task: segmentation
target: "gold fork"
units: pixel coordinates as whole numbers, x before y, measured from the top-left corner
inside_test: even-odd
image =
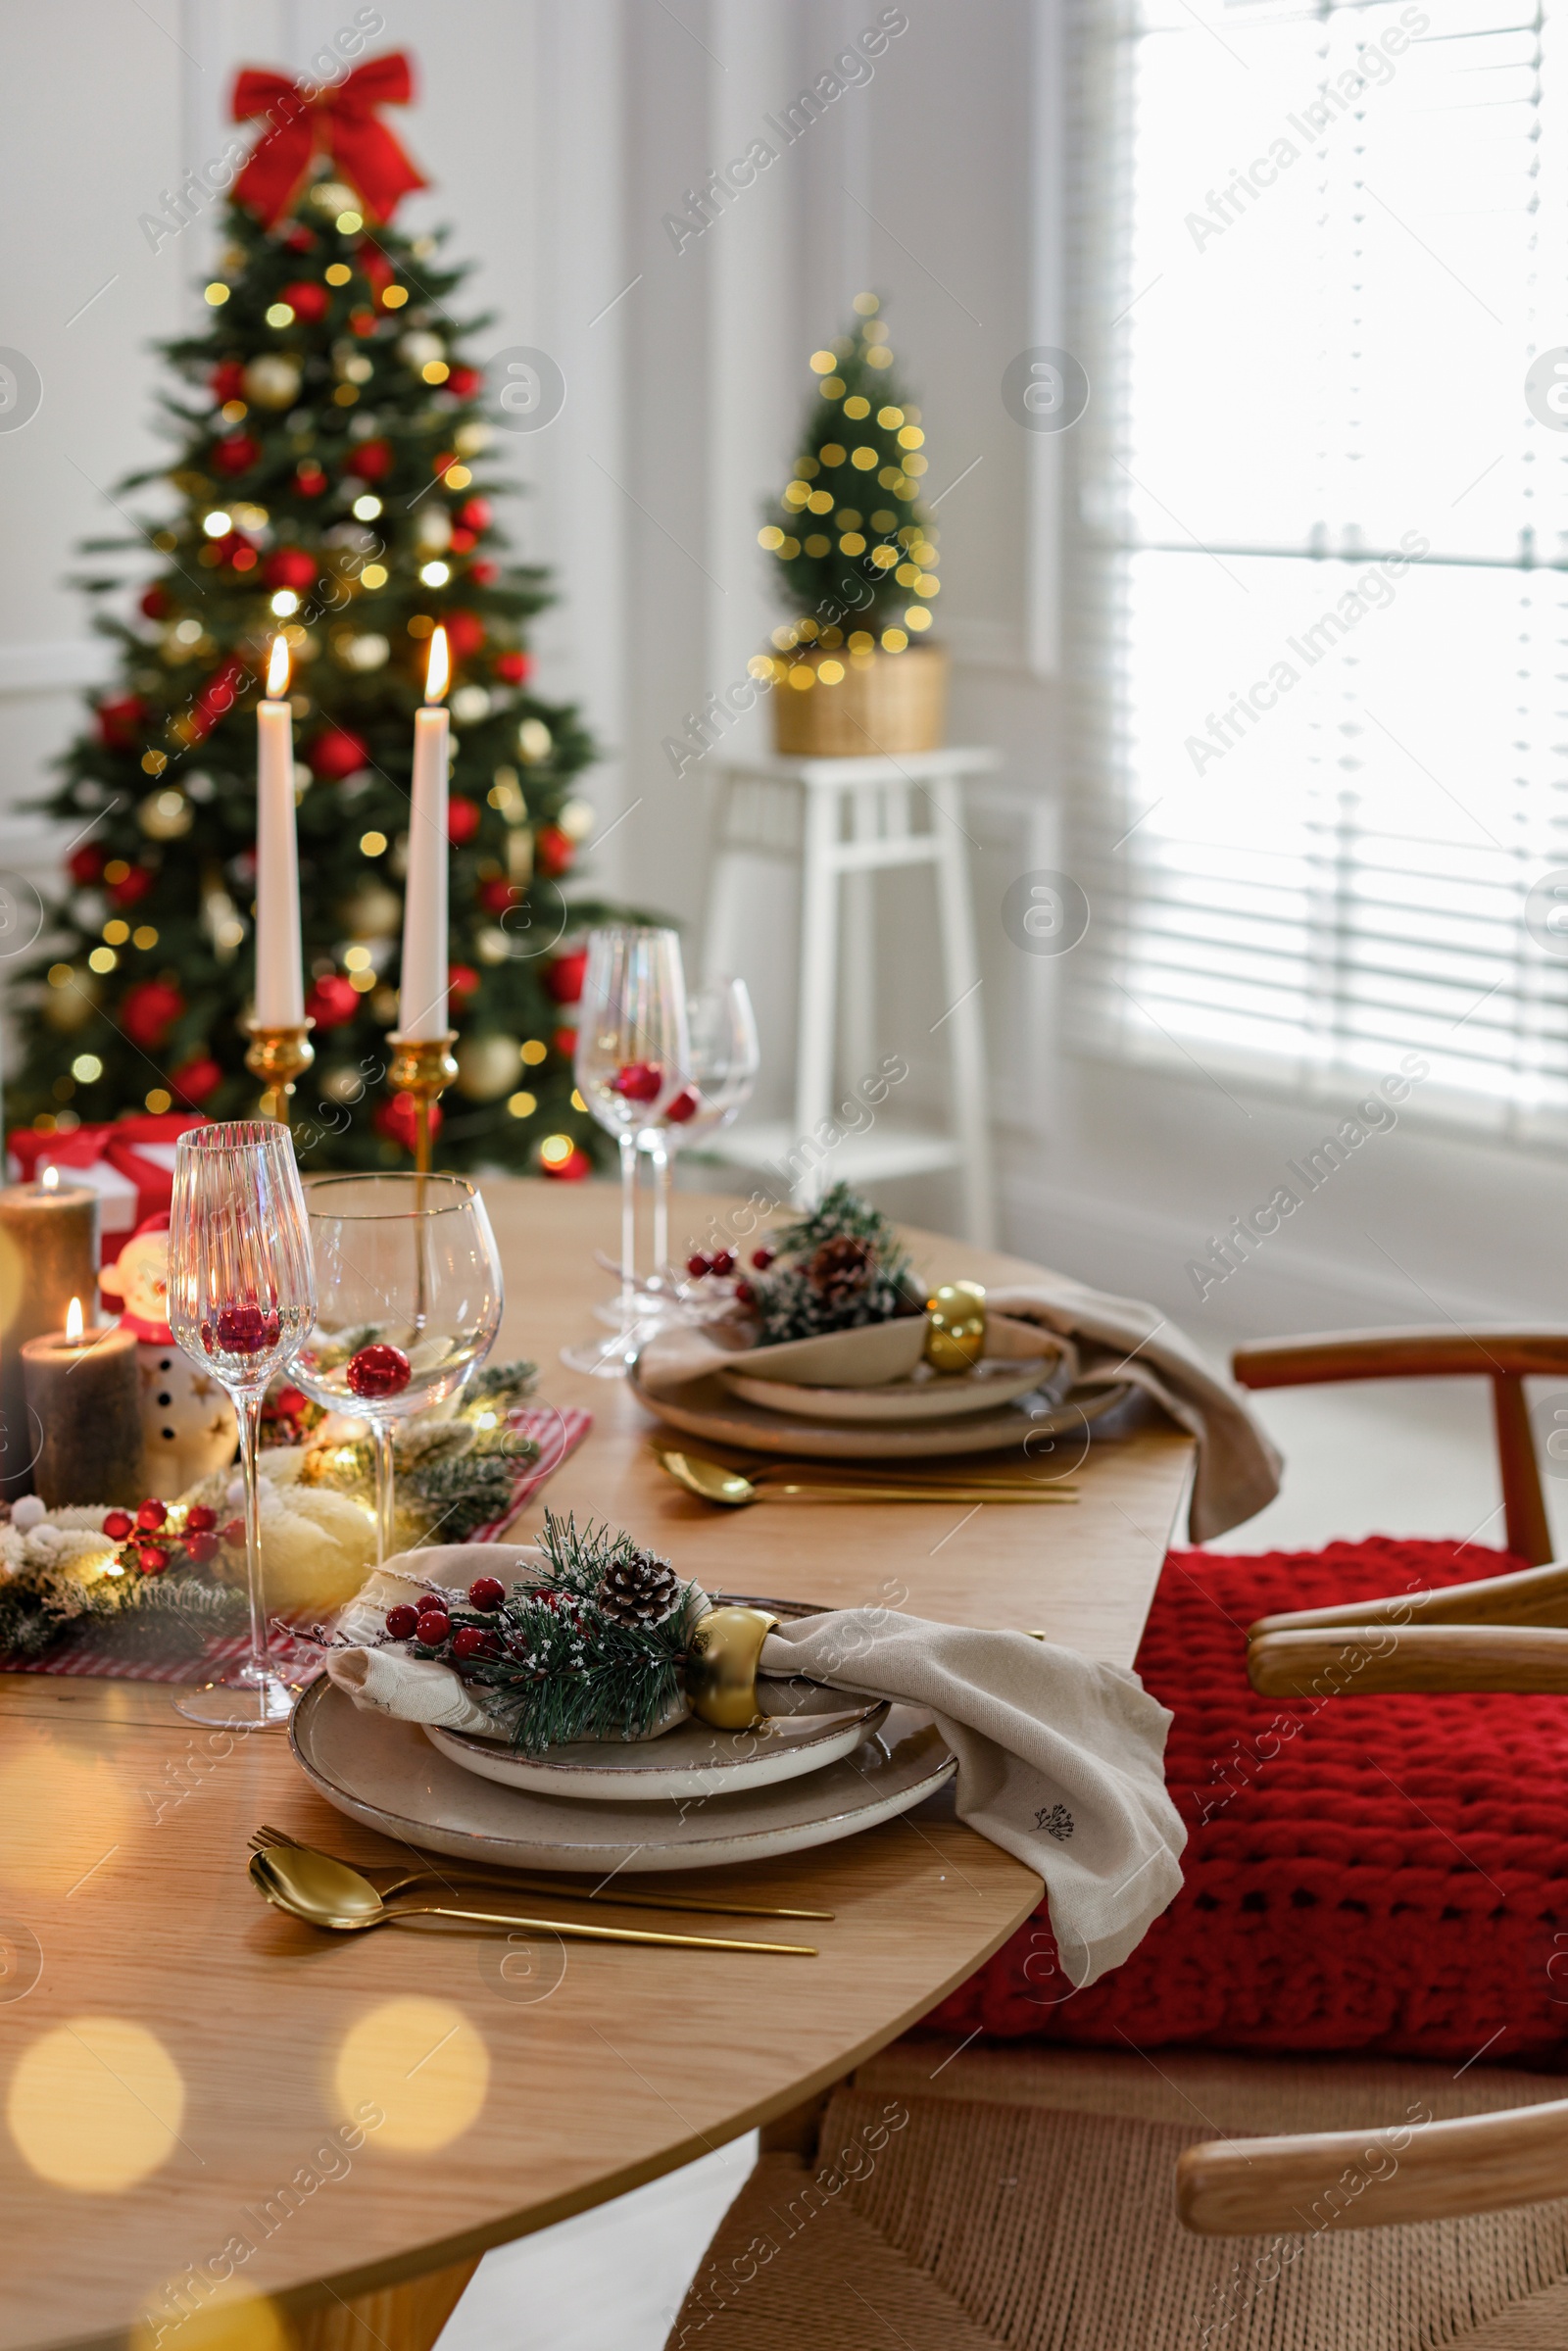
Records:
[[[410,1868],[371,1866],[358,1861],[352,1865],[384,1898],[412,1886],[429,1883],[556,1895],[570,1899],[634,1907],[762,1918],[832,1921],[834,1912],[703,1899],[695,1895],[637,1893],[575,1886],[550,1878],[508,1871],[484,1871],[459,1864],[429,1863]],[[264,1853],[271,1848],[290,1847],[330,1860],[337,1859],[266,1823],[249,1839],[251,1850]]]

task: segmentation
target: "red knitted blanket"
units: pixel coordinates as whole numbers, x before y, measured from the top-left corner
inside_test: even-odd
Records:
[[[933,2029],[1141,2049],[1163,2044],[1298,2052],[1366,2050],[1386,2055],[1568,2069],[1568,1700],[1494,1694],[1340,1697],[1323,1702],[1259,1698],[1245,1679],[1245,1628],[1261,1614],[1468,1581],[1523,1563],[1471,1545],[1376,1540],[1306,1553],[1244,1557],[1186,1550],[1168,1555],[1136,1665],[1148,1689],[1175,1713],[1166,1758],[1167,1786],[1190,1830],[1183,1890],[1118,1972],[1075,1994],[1057,1968],[1046,1908],[925,2021]]]

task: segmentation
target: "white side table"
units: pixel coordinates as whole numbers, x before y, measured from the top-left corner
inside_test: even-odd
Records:
[[[992,751],[969,748],[872,758],[769,758],[731,767],[722,776],[705,935],[709,975],[747,975],[777,949],[777,939],[759,934],[756,884],[760,860],[797,864],[802,872],[794,1121],[745,1122],[711,1139],[705,1149],[731,1163],[777,1172],[798,1205],[808,1205],[834,1180],[863,1183],[951,1168],[961,1174],[963,1236],[979,1247],[993,1246],[994,1224],[980,985],[963,814],[963,780],[1000,764]],[[931,1034],[947,1042],[952,1071],[952,1122],[939,1128],[908,1123],[893,1102],[868,1129],[824,1146],[820,1137],[832,1127],[841,1022],[848,1079],[858,1082],[900,1039],[874,1036],[875,874],[920,865],[931,870],[940,946],[943,1008]]]

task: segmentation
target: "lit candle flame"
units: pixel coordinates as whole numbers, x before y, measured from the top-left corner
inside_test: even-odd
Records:
[[[80,1344],[83,1334],[83,1312],[80,1298],[73,1297],[69,1304],[66,1322],[66,1338],[69,1344]]]
[[[58,1166],[50,1162],[41,1171],[39,1181],[42,1189],[49,1192],[57,1192],[60,1185],[60,1176]]]
[[[426,704],[437,704],[445,697],[450,679],[450,661],[447,633],[444,627],[438,626],[433,630],[430,641],[425,689]]]
[[[269,699],[275,700],[282,696],[288,686],[290,655],[286,637],[280,631],[272,640],[267,677],[267,694]]]

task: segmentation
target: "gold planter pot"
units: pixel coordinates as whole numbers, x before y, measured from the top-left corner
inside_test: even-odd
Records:
[[[775,747],[782,756],[863,757],[933,750],[943,747],[946,729],[949,660],[943,647],[923,644],[896,654],[875,650],[855,654],[803,649],[788,658],[789,667],[772,692]],[[824,663],[842,674],[824,681],[820,673]],[[811,677],[808,687],[790,682],[803,672]]]

